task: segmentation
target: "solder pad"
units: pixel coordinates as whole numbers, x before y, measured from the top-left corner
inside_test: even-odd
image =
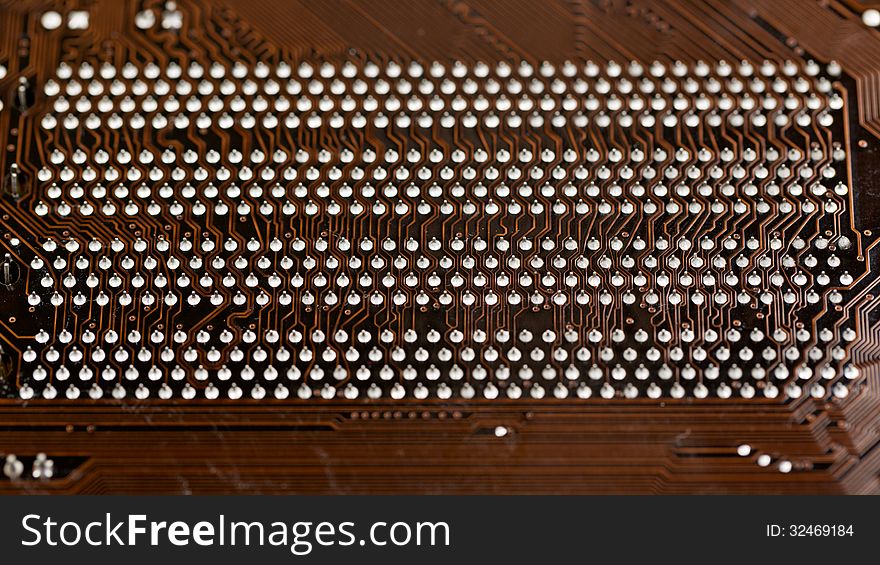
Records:
[[[88,2],[14,2],[0,9],[0,169],[3,173],[0,306],[0,449],[40,471],[39,451],[57,461],[55,473],[0,482],[0,489],[76,492],[246,490],[308,492],[789,492],[873,492],[879,490],[877,232],[880,33],[856,3],[736,0],[732,2],[281,2],[277,1],[173,2],[99,0]]]

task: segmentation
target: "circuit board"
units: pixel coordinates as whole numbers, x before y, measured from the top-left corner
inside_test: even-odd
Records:
[[[880,492],[880,300],[877,296],[880,179],[880,11],[857,3],[783,0],[499,2],[485,1],[351,2],[70,0],[9,2],[0,6],[0,452],[7,456],[0,492]]]

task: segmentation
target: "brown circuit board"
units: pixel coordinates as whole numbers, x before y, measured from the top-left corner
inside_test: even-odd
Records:
[[[369,0],[0,0],[0,493],[880,493],[880,4],[805,0]]]

